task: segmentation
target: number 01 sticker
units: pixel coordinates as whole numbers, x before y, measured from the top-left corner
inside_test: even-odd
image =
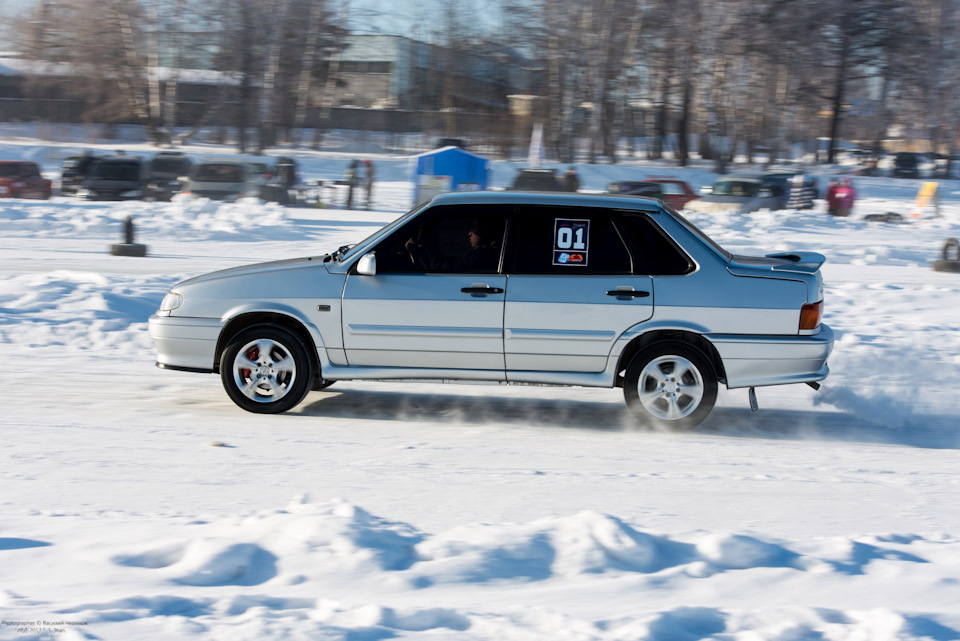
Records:
[[[588,265],[589,233],[590,220],[566,219],[555,219],[553,259],[553,265],[584,266]]]

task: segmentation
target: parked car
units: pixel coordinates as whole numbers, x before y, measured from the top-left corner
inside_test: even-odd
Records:
[[[928,178],[934,175],[936,164],[934,159],[925,154],[913,152],[899,152],[893,158],[891,174],[893,177],[904,178]]]
[[[509,190],[534,191],[565,191],[562,182],[555,169],[544,169],[525,168],[519,169]]]
[[[35,199],[45,200],[50,198],[52,191],[52,184],[50,180],[43,178],[37,163],[22,161],[0,161],[0,197]]]
[[[450,146],[458,147],[465,150],[468,149],[468,143],[464,139],[456,138],[440,138],[437,140],[436,147],[437,149],[444,148]]]
[[[791,183],[801,173],[794,170],[772,171],[762,172],[737,172],[722,176],[716,180],[713,186],[704,188],[704,196],[698,200],[689,202],[686,207],[688,211],[703,213],[731,212],[746,213],[762,210],[779,210],[788,206]],[[803,177],[804,185],[812,181],[808,177]]]
[[[248,161],[248,165],[252,179],[262,185],[268,184],[271,180],[273,176],[273,172],[267,163],[260,161]]]
[[[638,196],[660,199],[662,200],[664,195],[660,184],[649,181],[629,181],[616,181],[611,183],[608,187],[609,193],[614,194]]]
[[[159,152],[148,162],[148,183],[145,197],[151,200],[170,201],[175,193],[179,193],[181,189],[181,179],[189,174],[194,164],[186,154],[179,152]]]
[[[60,193],[69,195],[74,194],[81,188],[89,170],[94,162],[103,157],[90,154],[76,155],[66,157],[63,161],[61,167]]]
[[[248,162],[239,159],[224,158],[205,160],[197,164],[188,178],[181,187],[182,193],[213,200],[233,201],[246,197],[258,197],[261,184],[260,175],[254,175]]]
[[[276,414],[296,407],[310,391],[339,380],[428,379],[622,388],[628,408],[648,427],[684,429],[703,421],[714,405],[719,384],[734,388],[816,382],[826,377],[834,333],[821,322],[823,303],[822,255],[808,252],[780,253],[757,257],[733,256],[675,212],[653,199],[605,195],[498,192],[454,192],[435,197],[355,245],[344,246],[332,254],[250,265],[198,276],[172,286],[148,324],[160,368],[219,374],[227,395],[243,410]]]
[[[630,195],[645,196],[661,199],[676,210],[682,210],[689,202],[701,198],[686,181],[670,178],[652,177],[639,181],[618,181],[610,184],[609,189],[611,193],[618,193]]]
[[[661,184],[664,196],[663,199],[672,207],[677,210],[683,210],[689,202],[700,199],[700,197],[688,182],[677,179],[666,177],[647,177],[648,181]]]
[[[140,158],[132,156],[117,156],[97,159],[91,166],[81,188],[77,190],[76,197],[87,200],[101,200],[114,201],[142,199],[146,193],[147,183],[147,176],[146,165]]]

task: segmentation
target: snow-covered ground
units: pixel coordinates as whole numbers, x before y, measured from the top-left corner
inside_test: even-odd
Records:
[[[191,275],[246,263],[325,252],[367,235],[408,208],[412,194],[406,159],[374,154],[379,176],[373,211],[283,208],[254,201],[226,204],[178,200],[170,204],[0,200],[0,348],[7,389],[0,430],[0,639],[160,639],[377,641],[384,639],[604,641],[960,639],[960,400],[960,274],[931,270],[945,239],[960,235],[960,183],[941,182],[942,218],[909,216],[920,181],[856,177],[860,198],[851,219],[835,219],[817,211],[697,216],[692,220],[733,252],[755,254],[801,248],[826,254],[826,321],[838,334],[829,377],[818,393],[803,385],[758,390],[760,412],[750,412],[745,390],[722,391],[717,409],[697,430],[679,435],[646,431],[634,424],[617,390],[338,382],[281,417],[246,414],[230,403],[215,376],[157,370],[145,323],[170,285]],[[672,174],[700,187],[713,179],[706,165],[684,170],[640,160],[613,166],[578,166],[586,190],[603,190],[610,180]],[[80,147],[10,139],[0,142],[0,157],[33,159],[56,178],[59,159]],[[306,180],[339,178],[353,155],[301,152],[296,155]],[[136,218],[137,240],[150,246],[146,259],[109,256],[128,214]],[[905,224],[866,223],[864,214],[904,213]],[[493,184],[506,186],[517,163],[495,163]],[[149,147],[125,144],[127,152],[149,154]],[[224,152],[209,147],[188,149],[196,155]]]

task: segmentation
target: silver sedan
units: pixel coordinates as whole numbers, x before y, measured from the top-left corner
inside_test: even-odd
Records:
[[[397,380],[476,381],[622,388],[628,406],[643,424],[656,428],[687,429],[704,420],[715,403],[718,387],[751,388],[758,386],[807,383],[813,386],[826,377],[834,333],[821,321],[823,305],[822,255],[807,251],[757,257],[733,256],[660,201],[623,196],[510,192],[476,192],[439,195],[360,242],[327,255],[259,264],[206,274],[174,285],[149,323],[159,367],[220,374],[226,392],[239,407],[252,412],[275,413],[292,409],[311,391],[341,380]]]

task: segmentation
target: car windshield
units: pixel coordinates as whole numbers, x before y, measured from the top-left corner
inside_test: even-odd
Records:
[[[93,180],[135,181],[140,178],[140,167],[139,163],[133,162],[99,162],[94,167],[90,175]]]
[[[336,257],[339,263],[348,260],[360,250],[364,250],[379,240],[408,222],[412,218],[420,213],[431,201],[427,201],[411,210],[391,223],[375,232],[363,240],[349,248],[346,252]]]
[[[15,164],[0,164],[0,177],[6,178],[15,177],[19,176],[19,166]]]
[[[758,193],[760,185],[758,182],[732,179],[720,180],[716,182],[712,194],[719,196],[756,197]]]
[[[151,163],[151,171],[155,173],[177,175],[183,175],[189,172],[191,163],[188,159],[174,158],[156,158]]]
[[[235,183],[244,181],[243,166],[232,164],[204,164],[199,166],[193,180],[199,182],[228,182]]]

